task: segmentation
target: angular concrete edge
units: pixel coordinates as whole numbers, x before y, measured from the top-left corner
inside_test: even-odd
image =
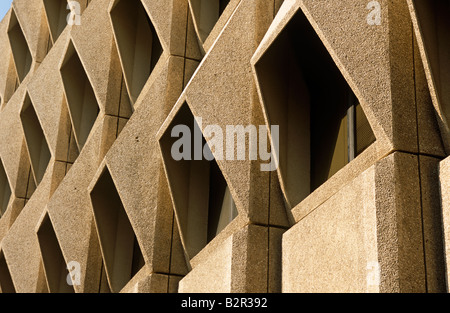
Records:
[[[442,211],[443,224],[444,242],[444,248],[446,267],[446,282],[447,288],[449,288],[450,276],[450,157],[441,162],[439,166],[440,188]]]

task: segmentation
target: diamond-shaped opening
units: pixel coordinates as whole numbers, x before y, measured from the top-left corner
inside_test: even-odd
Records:
[[[67,25],[67,17],[70,12],[67,8],[68,2],[67,0],[43,0],[48,23],[49,27],[50,35],[51,42],[54,44]]]
[[[268,120],[271,125],[279,125],[279,172],[288,207],[294,207],[362,152],[375,141],[375,136],[360,104],[320,39],[301,10],[298,11],[271,45],[255,66]]]
[[[69,273],[63,254],[51,221],[47,213],[46,213],[37,231],[37,236],[39,244],[48,289],[50,293],[75,293],[74,289],[72,285],[68,284],[67,278]]]
[[[14,10],[12,8],[10,22],[8,30],[8,35],[13,55],[16,71],[18,78],[19,82],[22,82],[30,70],[32,65],[33,59],[27,42]]]
[[[90,283],[85,285],[84,292],[87,293],[111,293],[111,292],[107,278],[103,259],[102,257],[100,245],[98,239],[98,234],[96,226],[94,219],[90,222],[90,235],[86,261],[89,265],[86,269],[84,277],[85,281]]]
[[[92,86],[76,50],[71,42],[68,47],[64,60],[61,67],[61,75],[64,87],[65,95],[74,132],[74,135],[79,151],[81,151],[85,144],[100,111],[98,103]]]
[[[5,171],[3,164],[3,163],[0,159],[0,218],[5,213],[9,203],[12,194],[8,178]]]
[[[107,278],[112,292],[120,292],[123,288],[138,272],[143,267],[145,263],[141,249],[130,221],[121,200],[109,171],[106,167],[90,193],[93,208],[95,221],[104,263]]]
[[[0,248],[0,293],[8,294],[11,293],[16,293],[16,290],[5,258],[3,252]]]
[[[201,143],[205,150],[205,155],[211,155],[209,148],[186,102],[180,109],[166,132],[161,139],[160,143],[178,222],[182,236],[182,240],[187,254],[191,259],[196,255],[228,225],[238,214],[236,206],[226,181],[215,159],[202,157],[196,159],[193,154],[196,140]],[[181,153],[189,151],[185,158],[181,159],[172,153]]]
[[[190,0],[190,7],[194,17],[196,30],[201,41],[205,42],[211,32],[222,14],[228,5],[231,0]]]
[[[58,138],[55,150],[55,159],[59,162],[64,162],[66,167],[65,172],[66,174],[78,157],[79,153],[78,146],[76,142],[73,129],[72,124],[68,110],[68,106],[65,98],[63,96],[62,103],[61,115],[59,121]]]
[[[25,134],[25,139],[28,150],[33,175],[37,186],[40,183],[47,169],[51,156],[45,136],[31,100],[27,93],[25,100],[20,116]]]
[[[20,84],[17,74],[13,55],[11,53],[10,57],[5,57],[5,61],[8,66],[8,70],[5,74],[6,78],[6,82],[4,91],[3,102],[3,108],[7,104],[19,86]]]
[[[143,88],[160,58],[163,50],[155,29],[141,1],[139,0],[120,0],[116,2],[111,11],[111,19],[116,39],[116,43],[118,49],[127,88],[132,103],[135,103]]]
[[[18,174],[17,177],[17,181],[21,183],[16,184],[14,192],[17,198],[25,199],[25,204],[31,198],[33,194],[36,189],[36,184],[30,159],[27,145],[25,138],[22,145],[21,155]]]
[[[444,121],[447,125],[448,131],[450,128],[450,77],[448,73],[450,73],[450,39],[449,35],[450,27],[450,1],[437,0],[421,1],[415,0],[413,1],[423,41],[425,47],[428,66],[430,67],[433,86],[433,90],[436,94]]]

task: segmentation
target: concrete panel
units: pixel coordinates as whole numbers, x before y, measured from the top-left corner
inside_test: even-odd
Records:
[[[218,246],[214,253],[211,254],[205,262],[199,265],[187,275],[179,283],[179,293],[227,293],[231,292],[232,255],[233,247],[233,241],[231,237]]]
[[[282,292],[378,292],[380,288],[376,280],[370,282],[369,278],[376,278],[376,272],[378,264],[377,241],[377,224],[375,190],[375,167],[372,166],[328,200],[300,221],[283,235],[282,263],[283,261]]]

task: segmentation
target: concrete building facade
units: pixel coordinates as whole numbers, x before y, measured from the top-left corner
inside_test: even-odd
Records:
[[[0,26],[0,289],[4,293],[119,293],[186,293],[435,292],[448,292],[450,235],[450,2],[445,0],[341,0],[15,0]]]

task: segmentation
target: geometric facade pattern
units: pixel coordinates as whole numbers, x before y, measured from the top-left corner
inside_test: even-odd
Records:
[[[0,293],[170,293],[219,292],[227,293],[364,292],[448,292],[450,245],[450,38],[450,8],[447,1],[403,0],[399,1],[233,0],[15,0],[0,25]]]

